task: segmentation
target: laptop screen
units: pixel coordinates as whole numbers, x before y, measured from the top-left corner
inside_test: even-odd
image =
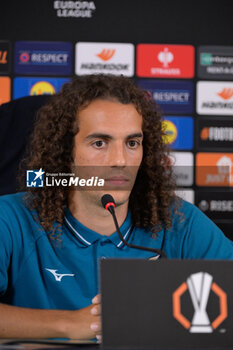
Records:
[[[102,297],[102,321],[103,343],[104,347],[145,347],[178,348],[182,347],[187,348],[228,348],[233,347],[233,261],[187,260],[165,260],[151,261],[139,259],[104,259],[100,261],[101,278],[100,285]]]

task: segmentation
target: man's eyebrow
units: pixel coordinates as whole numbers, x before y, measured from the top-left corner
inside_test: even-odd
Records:
[[[142,138],[143,136],[143,134],[141,133],[133,133],[135,134],[131,134],[126,137],[128,138]]]
[[[108,139],[112,139],[113,137],[111,135],[102,133],[94,133],[89,135],[84,139],[89,140],[97,138]]]
[[[97,138],[106,139],[111,140],[109,139],[113,139],[113,137],[111,135],[103,133],[94,133],[89,135],[84,139],[89,140],[91,140]],[[133,138],[142,138],[143,136],[144,135],[140,132],[141,133],[134,133],[129,135],[128,134],[126,138],[128,139]]]

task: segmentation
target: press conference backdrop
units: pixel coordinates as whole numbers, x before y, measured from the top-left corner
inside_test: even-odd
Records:
[[[224,0],[217,6],[214,2],[204,1],[199,5],[197,1],[176,2],[172,0],[162,1],[145,0],[141,1],[105,0],[83,1],[28,0],[14,1],[10,0],[1,4],[0,15],[0,104],[28,95],[53,94],[60,90],[62,85],[76,75],[99,73],[123,74],[135,80],[139,86],[150,92],[152,97],[161,107],[164,117],[163,124],[167,134],[164,141],[170,144],[173,150],[171,160],[175,167],[179,189],[178,194],[195,204],[213,220],[224,232],[227,236],[233,239],[233,60],[232,23],[233,1]]]

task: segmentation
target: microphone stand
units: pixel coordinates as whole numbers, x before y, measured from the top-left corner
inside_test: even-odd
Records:
[[[131,244],[126,241],[122,235],[120,231],[120,230],[115,213],[114,207],[113,205],[109,205],[107,208],[107,209],[111,214],[113,218],[119,237],[123,243],[127,246],[131,248],[138,249],[146,251],[149,251],[159,255],[164,258],[167,258],[166,254],[161,250],[160,249],[145,247],[140,246]]]

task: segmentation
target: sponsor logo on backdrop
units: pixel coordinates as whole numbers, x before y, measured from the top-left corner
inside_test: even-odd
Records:
[[[22,63],[26,63],[29,62],[30,58],[30,57],[29,53],[25,52],[22,52],[19,57],[19,61]]]
[[[141,77],[156,77],[179,78],[193,78],[194,74],[194,47],[189,45],[171,45],[149,44],[139,44],[137,47],[137,75]]]
[[[233,94],[233,88],[224,88],[223,90],[216,94],[219,96],[224,100],[228,100],[232,98]]]
[[[42,94],[50,95],[59,92],[59,91],[63,85],[64,84],[70,81],[70,79],[68,78],[46,78],[40,77],[42,78],[26,77],[16,77],[14,80],[14,85],[13,94],[14,98],[19,98],[24,96],[37,95],[44,95]]]
[[[233,153],[197,153],[196,158],[196,184],[199,186],[233,186]]]
[[[176,125],[171,121],[168,120],[164,120],[163,123],[163,127],[165,135],[163,138],[164,143],[169,144],[175,143],[173,142],[176,141],[178,133]]]
[[[198,114],[217,115],[233,115],[233,82],[197,82],[197,110]]]
[[[199,272],[191,275],[187,278],[186,282],[184,282],[174,291],[172,301],[173,299],[173,315],[176,320],[186,329],[191,333],[211,333],[221,325],[223,321],[228,317],[227,295],[223,289],[219,285],[213,281],[213,276],[206,272]],[[191,321],[182,313],[182,296],[188,291],[190,296],[191,302],[193,306],[194,311]],[[217,298],[215,300],[216,310],[218,310],[218,313],[214,320],[210,320],[210,316],[208,314],[207,306],[211,293],[215,294]]]
[[[51,53],[40,51],[42,52],[37,53],[33,53],[23,52],[24,53],[20,54],[19,59],[20,63],[24,64],[25,63],[30,63],[34,65],[37,64],[44,64],[51,65],[56,64],[63,65],[67,63],[68,58],[68,54],[64,53],[55,53],[51,52]]]
[[[198,77],[203,78],[222,79],[231,80],[233,79],[233,47],[215,46],[201,46],[198,51],[199,60],[198,65]]]
[[[171,164],[173,165],[173,169],[176,183],[179,186],[192,186],[193,184],[193,174],[194,158],[193,153],[189,152],[171,152],[170,156]]]
[[[180,116],[175,117],[165,116],[164,118],[163,125],[164,135],[163,139],[165,143],[170,144],[173,149],[182,150],[191,150],[193,147],[193,119],[190,117],[178,117]]]
[[[174,60],[174,56],[172,52],[171,53],[167,47],[165,47],[162,52],[161,50],[160,52],[159,52],[157,57],[158,59],[162,64],[164,68],[170,67],[169,66],[169,64]]]
[[[207,215],[211,218],[214,219],[228,220],[232,220],[233,210],[233,192],[228,190],[229,191],[204,191],[200,190],[196,192],[196,199],[195,204]]]
[[[7,53],[8,55],[7,51],[0,51],[0,64],[3,65],[1,64],[6,64],[7,62]]]
[[[209,201],[203,200],[199,203],[199,208],[204,211],[208,211],[206,210],[213,211],[219,211],[224,212],[228,211],[229,212],[233,212],[233,200],[228,201],[226,200],[213,200]]]
[[[166,113],[193,113],[193,82],[183,82],[185,81],[178,82],[163,80],[158,81],[156,80],[139,80],[137,85],[141,88],[146,90],[151,93],[151,95],[156,103],[161,106],[162,110]]]
[[[225,117],[219,117],[217,120],[217,117],[213,118],[209,117],[198,118],[197,124],[198,126],[198,136],[199,134],[198,142],[198,148],[214,148],[218,149],[220,148],[224,149],[228,148],[232,149],[233,133],[233,120]]]
[[[63,75],[67,75],[72,74],[72,53],[73,51],[72,44],[67,42],[34,42],[20,41],[15,43],[15,72],[22,74],[36,74]]]
[[[0,41],[0,73],[8,73],[10,68],[9,60],[10,52],[10,43],[7,41]]]
[[[0,105],[4,103],[6,103],[10,101],[10,92],[11,82],[9,77],[0,77]]]
[[[109,61],[114,55],[116,51],[116,49],[104,49],[98,54],[97,55],[101,60],[105,61]]]
[[[90,74],[95,74],[102,73],[120,75],[122,74],[130,77],[134,75],[134,48],[132,44],[108,43],[91,43],[81,42],[76,44],[76,58],[75,71],[77,75]]]
[[[50,83],[45,81],[42,81],[38,82],[33,85],[32,86],[30,90],[30,96],[39,95],[44,95],[42,94],[51,95],[55,93],[55,89],[53,85]]]
[[[218,141],[233,141],[233,128],[223,127],[206,127],[202,129],[200,135],[201,140]]]
[[[175,191],[177,196],[191,203],[192,204],[194,204],[194,190],[190,189],[180,189]]]
[[[96,8],[95,2],[93,1],[63,1],[59,1],[55,0],[57,1],[53,1],[53,7],[56,12],[56,16],[60,18],[92,18],[95,12]]]

